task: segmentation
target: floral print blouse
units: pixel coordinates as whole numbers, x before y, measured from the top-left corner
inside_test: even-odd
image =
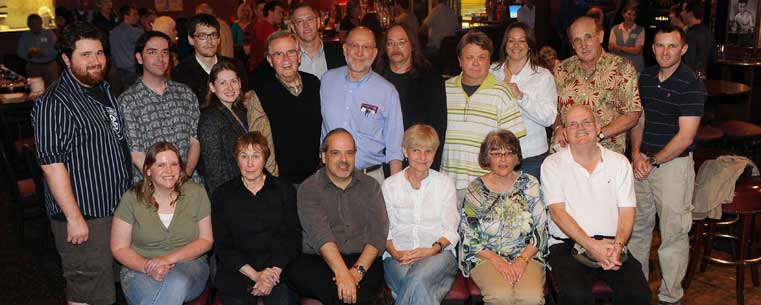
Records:
[[[509,261],[513,261],[524,249],[529,244],[534,245],[538,250],[537,254],[532,258],[544,264],[547,251],[548,232],[547,227],[547,213],[541,197],[540,187],[537,179],[529,174],[520,172],[519,176],[514,183],[512,189],[507,192],[501,193],[490,191],[481,177],[477,178],[469,185],[462,213],[460,225],[461,238],[460,253],[460,267],[464,275],[469,276],[470,271],[484,261],[475,255],[485,249],[491,250]]]

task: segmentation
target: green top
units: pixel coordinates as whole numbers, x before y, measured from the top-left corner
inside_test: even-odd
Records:
[[[181,194],[177,202],[174,215],[168,228],[164,226],[155,210],[144,203],[139,202],[134,191],[130,190],[125,193],[115,212],[114,216],[132,225],[132,241],[131,248],[145,258],[149,259],[165,255],[174,251],[197,239],[199,234],[198,221],[210,215],[210,203],[205,189],[195,182],[189,181],[181,187]]]

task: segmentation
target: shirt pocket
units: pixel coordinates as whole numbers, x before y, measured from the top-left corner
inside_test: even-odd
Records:
[[[381,138],[383,131],[384,120],[381,113],[377,113],[360,113],[354,117],[354,121],[356,130],[361,134],[374,138]]]

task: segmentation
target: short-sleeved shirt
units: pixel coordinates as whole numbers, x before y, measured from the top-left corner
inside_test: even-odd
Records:
[[[341,127],[349,131],[355,140],[357,151],[355,164],[357,168],[362,169],[396,160],[403,160],[401,147],[403,132],[403,122],[400,102],[398,93],[393,85],[378,74],[371,71],[360,81],[351,81],[348,77],[348,68],[345,66],[327,71],[321,79],[320,98],[323,121],[321,136],[321,141],[329,131]]]
[[[56,36],[51,30],[43,29],[40,33],[36,33],[29,31],[23,33],[18,40],[17,55],[28,62],[33,63],[47,63],[56,59],[58,53],[55,47],[57,40]],[[37,48],[41,50],[41,53],[33,57],[28,57],[28,50],[31,48]],[[45,84],[49,86],[50,84]]]
[[[624,207],[636,207],[632,168],[626,157],[622,155],[597,144],[601,152],[601,159],[591,174],[581,165],[575,161],[569,147],[547,157],[541,167],[541,181],[544,201],[548,207],[554,204],[565,204],[565,210],[588,235],[616,236],[618,224],[618,209]],[[562,242],[554,237],[565,239],[569,238],[550,217],[549,225],[550,245]]]
[[[555,67],[555,75],[558,97],[558,111],[562,116],[573,106],[577,104],[588,105],[595,115],[597,122],[604,126],[609,124],[618,117],[631,112],[641,112],[642,108],[638,86],[637,72],[632,64],[622,57],[603,51],[598,60],[594,71],[589,74],[585,71],[578,56],[574,56],[563,61]],[[609,137],[600,142],[605,147],[619,153],[623,153],[626,145],[626,133],[621,133],[614,137]]]
[[[368,243],[379,250],[378,256],[384,253],[389,227],[389,222],[381,187],[375,179],[358,171],[352,172],[352,180],[344,190],[340,189],[332,182],[323,168],[305,180],[301,185],[298,191],[297,200],[298,214],[303,230],[303,253],[320,255],[320,248],[326,243],[335,242],[341,254],[360,254]]]
[[[685,116],[702,117],[704,110],[704,104],[707,97],[703,82],[696,75],[685,63],[681,63],[675,71],[666,81],[660,82],[658,78],[660,67],[656,65],[648,68],[641,74],[639,79],[640,93],[645,113],[645,124],[641,149],[648,152],[657,153],[679,132],[679,118]],[[695,148],[694,141],[684,152],[692,152]]]
[[[458,190],[467,188],[471,181],[489,172],[478,165],[478,156],[481,143],[488,133],[499,128],[509,130],[519,139],[526,136],[526,129],[517,102],[507,88],[490,73],[482,83],[471,96],[467,96],[461,82],[462,75],[447,80],[445,84],[447,103],[447,128],[443,150],[441,171],[447,174],[455,180],[455,185]]]
[[[168,227],[164,226],[152,204],[148,204],[138,200],[136,193],[132,190],[125,193],[116,211],[114,216],[132,225],[132,241],[130,248],[143,257],[150,259],[168,254],[198,239],[199,235],[199,221],[210,215],[211,211],[210,201],[204,188],[195,182],[187,181],[181,188],[181,194],[176,203],[174,215]]]
[[[180,152],[182,160],[186,162],[190,145],[190,138],[198,138],[197,129],[200,113],[196,96],[188,86],[178,82],[167,80],[165,91],[161,96],[146,86],[142,80],[138,80],[123,93],[119,97],[118,101],[123,112],[128,143],[132,152],[144,152],[152,145],[160,141],[166,141],[174,144]],[[133,165],[134,181],[139,181],[141,177],[140,171]],[[199,176],[194,173],[194,181],[198,182]]]

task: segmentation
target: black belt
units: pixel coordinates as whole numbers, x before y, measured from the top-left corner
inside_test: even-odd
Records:
[[[368,173],[376,170],[380,168],[381,168],[382,165],[381,164],[377,164],[377,165],[370,166],[363,169],[362,170],[363,173]]]
[[[653,157],[658,152],[652,152],[644,150],[641,150],[640,152],[648,157]],[[692,152],[686,150],[676,157],[674,158],[687,157]]]

